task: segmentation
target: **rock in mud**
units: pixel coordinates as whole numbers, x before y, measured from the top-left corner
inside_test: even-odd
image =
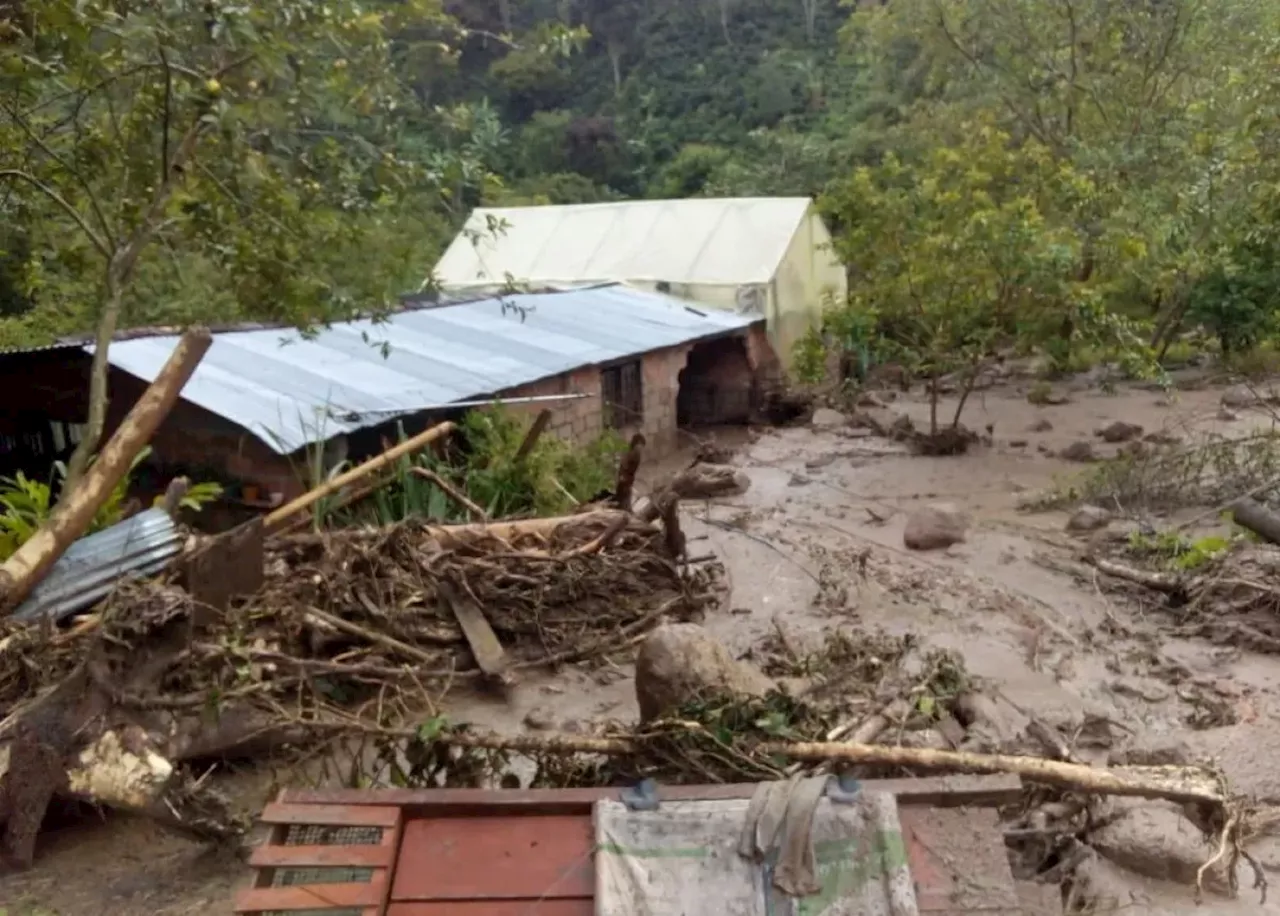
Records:
[[[1165,802],[1153,802],[1132,807],[1091,835],[1088,841],[1095,850],[1109,860],[1136,873],[1147,877],[1190,885],[1194,884],[1197,871],[1213,852],[1199,828],[1189,821],[1176,806]]]
[[[905,546],[914,550],[931,550],[942,549],[964,541],[967,524],[966,516],[949,506],[940,505],[921,508],[911,513],[907,520],[903,537]]]
[[[1222,394],[1220,401],[1224,407],[1240,409],[1254,407],[1264,403],[1265,399],[1251,387],[1246,385],[1238,385],[1229,389]]]
[[[642,720],[651,721],[697,698],[716,695],[763,696],[776,687],[773,681],[751,665],[737,660],[725,647],[714,639],[701,627],[694,624],[670,624],[658,627],[643,642],[636,661],[635,689]]]
[[[1233,422],[1239,419],[1239,416],[1225,406],[1222,406],[1219,411],[1216,418],[1220,421],[1227,422]]]
[[[1046,418],[1041,418],[1029,426],[1028,430],[1034,433],[1047,432],[1053,430],[1053,424]]]
[[[1125,442],[1142,436],[1144,430],[1142,426],[1122,421],[1116,421],[1096,431],[1096,435],[1109,443],[1116,443]]]
[[[815,470],[823,468],[833,463],[836,459],[836,455],[832,454],[828,454],[810,459],[805,462],[805,468],[808,470]]]
[[[904,414],[884,408],[870,408],[857,411],[851,421],[854,425],[870,429],[878,435],[893,440],[902,440],[914,432],[914,426],[910,418]]]
[[[1130,746],[1112,751],[1108,756],[1108,766],[1176,766],[1190,764],[1194,758],[1189,746],[1183,741],[1169,736],[1141,737]]]
[[[1025,449],[1029,444],[1027,439],[1013,439],[1008,442],[1008,447],[1016,449]]]
[[[811,421],[811,426],[818,430],[832,430],[848,425],[849,420],[846,416],[838,411],[828,408],[820,408],[814,411]]]
[[[863,392],[857,397],[856,406],[863,408],[884,408],[886,404],[885,400],[880,396],[873,392]]]
[[[1092,443],[1085,440],[1080,440],[1070,444],[1058,452],[1058,457],[1064,460],[1081,463],[1094,462],[1097,458]]]
[[[1098,530],[1106,526],[1112,519],[1111,513],[1103,508],[1091,505],[1085,505],[1080,508],[1071,516],[1066,525],[1066,530],[1072,532],[1089,532]]]
[[[1177,444],[1181,441],[1178,435],[1165,431],[1161,430],[1149,433],[1143,437],[1145,442],[1157,445],[1172,445]]]

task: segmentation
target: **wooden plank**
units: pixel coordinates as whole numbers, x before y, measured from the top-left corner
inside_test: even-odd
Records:
[[[267,805],[259,819],[262,823],[271,824],[305,825],[343,827],[395,827],[400,821],[400,805],[387,806],[385,802],[375,806],[353,805],[344,802],[315,804],[305,803],[276,802]]]
[[[322,846],[282,845],[263,845],[254,850],[250,857],[249,866],[262,869],[346,867],[379,869],[390,867],[395,857],[395,849],[385,843],[377,845],[326,845]]]
[[[289,912],[303,910],[355,908],[371,907],[375,913],[384,905],[387,881],[384,875],[375,875],[375,879],[368,883],[328,884],[284,887],[251,888],[244,891],[237,897],[234,911],[239,914],[252,914],[277,911]]]
[[[618,797],[619,788],[587,788],[577,789],[486,790],[476,789],[282,790],[279,800],[296,805],[396,806],[410,809],[408,813],[434,816],[475,813],[571,813],[590,808],[597,800]],[[868,780],[862,783],[864,790],[893,793],[901,805],[924,805],[937,807],[996,806],[1018,801],[1022,790],[1021,780],[1015,775],[981,776],[966,775],[913,779]],[[658,787],[659,798],[672,800],[716,800],[750,798],[756,788],[755,784]]]
[[[438,901],[392,902],[385,916],[595,916],[594,902],[592,898],[573,899],[547,900],[533,899],[497,901],[493,900],[469,901]]]
[[[411,820],[405,825],[391,895],[395,901],[496,900],[530,900],[592,897],[594,890],[594,832],[590,813],[565,816],[523,817],[501,814],[497,816]]]
[[[501,680],[506,680],[509,662],[501,644],[479,605],[468,595],[463,594],[444,579],[437,582],[437,590],[457,620],[461,628],[478,666],[485,675]]]

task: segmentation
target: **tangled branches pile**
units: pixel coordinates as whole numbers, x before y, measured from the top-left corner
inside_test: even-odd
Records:
[[[1086,502],[1108,507],[1121,507],[1126,511],[1165,511],[1189,507],[1221,504],[1243,493],[1253,491],[1280,476],[1280,433],[1264,432],[1237,438],[1206,436],[1197,441],[1170,447],[1137,449],[1097,465],[1043,496],[1027,507],[1038,510],[1051,510]]]
[[[0,720],[46,689],[81,671],[120,709],[222,717],[231,706],[252,707],[259,715],[254,727],[300,725],[334,712],[342,720],[386,721],[430,703],[426,684],[477,673],[442,586],[478,604],[517,668],[574,661],[622,649],[662,618],[691,619],[715,600],[715,568],[683,573],[665,551],[662,532],[634,519],[604,542],[601,518],[585,515],[561,525],[545,537],[533,535],[504,540],[476,528],[467,539],[441,539],[439,530],[410,522],[387,528],[348,530],[281,540],[269,552],[265,587],[220,615],[203,613],[186,591],[167,583],[135,583],[120,589],[98,609],[98,626],[61,633],[29,628],[0,635]]]

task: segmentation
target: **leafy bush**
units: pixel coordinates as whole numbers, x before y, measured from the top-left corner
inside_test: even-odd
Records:
[[[21,472],[12,477],[0,477],[0,560],[7,559],[32,537],[49,518],[56,504],[54,494],[61,491],[67,477],[67,466],[62,462],[54,462],[53,481],[48,483],[30,479]],[[125,518],[126,501],[134,472],[152,453],[148,446],[138,454],[129,470],[96,513],[86,533],[91,534],[118,523]],[[222,486],[213,482],[200,482],[190,486],[180,506],[196,512],[222,495]]]

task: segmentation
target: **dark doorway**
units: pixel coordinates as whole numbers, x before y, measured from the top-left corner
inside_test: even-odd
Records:
[[[744,339],[734,337],[719,339],[696,345],[691,349],[685,368],[680,372],[677,402],[677,421],[681,427],[707,426],[748,422],[753,404],[753,377]]]

